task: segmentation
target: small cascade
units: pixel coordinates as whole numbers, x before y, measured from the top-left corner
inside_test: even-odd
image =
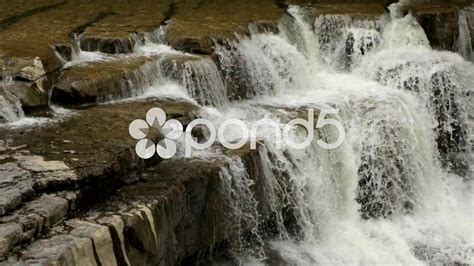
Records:
[[[210,58],[201,57],[189,55],[179,55],[175,56],[170,56],[160,60],[164,73],[177,82],[188,91],[189,95],[201,105],[208,105],[217,107],[225,105],[228,101],[226,88],[220,72],[213,60]]]
[[[0,87],[0,123],[13,122],[25,117],[25,115],[22,109],[21,103],[17,97],[16,97],[7,90]]]
[[[13,76],[9,75],[5,69],[2,69],[1,75],[0,86],[0,123],[13,122],[25,117],[20,100],[14,95],[8,89],[14,82]]]
[[[474,75],[472,64],[465,61],[457,55],[451,53],[434,51],[429,48],[429,43],[423,30],[410,14],[401,18],[393,18],[384,33],[386,41],[384,49],[365,59],[357,70],[362,76],[370,77],[384,85],[394,88],[408,91],[418,96],[421,104],[428,108],[435,131],[435,137],[444,167],[464,176],[469,171],[468,160],[463,154],[469,149],[467,145],[467,113],[465,109],[466,104],[463,99],[470,96],[470,89],[466,82],[466,77]]]
[[[229,208],[231,211],[226,218],[229,224],[236,224],[238,228],[236,234],[237,238],[232,240],[232,252],[241,253],[245,251],[250,252],[255,256],[260,257],[262,253],[261,249],[263,245],[263,241],[258,233],[259,223],[259,216],[257,208],[258,203],[255,199],[252,189],[256,182],[250,178],[241,159],[236,157],[226,157],[230,167],[221,169],[220,177],[223,181],[222,193],[228,198],[224,201],[230,204]]]
[[[458,158],[458,153],[468,150],[466,139],[467,134],[466,129],[467,116],[463,99],[470,96],[469,89],[460,82],[459,73],[467,71],[472,67],[457,56],[453,54],[432,51],[422,47],[421,48],[386,50],[379,53],[365,62],[362,67],[362,73],[387,86],[408,91],[418,96],[423,104],[429,109],[435,130],[438,146],[444,166],[458,173],[466,172],[467,162],[461,158]],[[474,73],[464,73],[469,76]]]
[[[83,63],[99,61],[111,60],[112,58],[113,57],[107,55],[100,52],[95,52],[83,51],[81,48],[80,36],[76,34],[74,34],[72,38],[71,45],[72,49],[71,50],[71,58],[69,61],[65,60],[62,60],[68,62],[63,66],[66,68],[79,64]]]
[[[156,43],[161,44],[165,43],[165,36],[167,28],[167,25],[163,25],[159,27],[159,28],[148,33],[145,33],[144,40],[143,44],[137,42],[136,45],[145,45],[148,43]]]
[[[289,6],[288,12],[291,16],[285,17],[283,22],[279,24],[280,30],[285,34],[286,38],[290,43],[294,43],[298,48],[298,49],[304,53],[306,57],[310,58],[312,60],[316,60],[319,56],[319,46],[318,40],[315,34],[311,25],[310,18],[309,14],[306,14],[306,10],[297,6]]]
[[[386,48],[396,48],[412,46],[422,46],[430,49],[429,41],[422,27],[416,21],[410,13],[404,17],[400,18],[396,18],[395,15],[392,15],[392,20],[384,31],[384,35],[385,45]],[[393,8],[391,12],[396,12],[397,8]]]
[[[362,57],[368,53],[378,48],[382,40],[381,33],[386,22],[386,17],[382,16],[371,19],[356,19],[346,15],[322,15],[317,17],[314,23],[315,27],[315,31],[321,48],[321,54],[324,55],[322,59],[324,63],[336,63],[335,67],[342,69],[349,69],[354,65],[360,62]]]
[[[306,62],[304,55],[300,53],[296,47],[290,44],[281,36],[270,34],[257,34],[248,38],[244,38],[238,42],[231,44],[231,48],[223,46],[219,46],[215,49],[220,58],[227,80],[237,78],[242,83],[240,90],[246,90],[241,94],[246,98],[258,95],[276,94],[282,92],[291,88],[294,81],[292,77],[299,74],[305,73],[305,69],[304,62]]]
[[[432,147],[431,139],[430,120],[419,114],[412,108],[417,103],[408,96],[396,95],[388,95],[383,98],[368,99],[362,99],[353,106],[356,116],[353,121],[355,134],[359,136],[360,140],[357,149],[361,155],[361,163],[358,170],[359,180],[356,200],[361,206],[360,211],[363,218],[377,218],[414,212],[414,208],[420,209],[422,202],[418,197],[425,193],[415,190],[428,187],[438,173],[433,173],[433,168],[426,168],[425,165],[435,165],[435,153]]]

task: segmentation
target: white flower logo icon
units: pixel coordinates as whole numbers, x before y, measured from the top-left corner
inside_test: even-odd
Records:
[[[178,120],[172,119],[166,121],[166,113],[160,108],[155,107],[149,110],[146,115],[146,121],[141,119],[137,119],[131,122],[129,126],[129,132],[132,138],[136,139],[138,141],[135,147],[135,151],[140,158],[147,159],[152,158],[155,152],[164,159],[170,159],[176,154],[177,150],[176,144],[173,140],[178,140],[183,133],[183,125]],[[165,137],[155,146],[154,142],[148,138],[147,139],[151,127],[158,129]]]

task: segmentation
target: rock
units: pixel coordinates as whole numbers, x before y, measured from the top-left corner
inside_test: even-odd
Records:
[[[174,118],[179,120],[185,125],[191,121],[198,109],[193,103],[168,99],[163,99],[135,101],[99,106],[77,111],[77,114],[64,121],[36,130],[14,129],[0,129],[0,137],[9,140],[6,152],[13,153],[11,157],[15,159],[22,168],[32,173],[35,181],[35,189],[42,191],[77,186],[76,182],[95,182],[100,180],[109,182],[118,178],[111,173],[117,171],[123,171],[122,167],[137,167],[128,164],[139,161],[134,152],[135,140],[129,136],[128,128],[130,123],[136,119],[144,119],[146,113],[150,108],[160,106],[167,114],[168,118]],[[21,149],[13,151],[8,147],[14,147],[18,144],[24,145]],[[74,150],[76,153],[64,153],[65,150]],[[93,146],[94,156],[89,155]],[[63,139],[71,140],[71,142],[62,142]],[[125,160],[129,163],[122,164]],[[57,141],[60,134],[61,139]],[[41,142],[35,141],[39,138]],[[108,181],[107,178],[113,178]]]
[[[248,34],[248,26],[252,23],[275,24],[285,12],[272,1],[266,0],[257,2],[246,0],[236,2],[220,1],[218,3],[209,1],[193,1],[181,3],[176,6],[176,10],[169,23],[166,33],[166,41],[175,49],[187,52],[202,54],[211,54],[214,50],[213,46],[215,41],[221,42],[225,40],[234,39],[236,35],[243,35]]]
[[[128,127],[131,121],[139,118],[144,119],[146,113],[150,108],[158,106],[166,111],[168,119],[178,119],[186,126],[199,108],[191,103],[167,99],[139,102],[129,102],[98,106],[78,111],[76,115],[64,121],[35,130],[1,128],[0,133],[5,142],[0,143],[0,216],[0,227],[13,221],[23,226],[22,237],[14,243],[27,243],[77,209],[109,195],[126,183],[128,179],[133,178],[131,172],[146,168],[146,163],[137,157],[134,151],[136,141],[129,136]],[[77,153],[63,153],[64,150],[73,150]],[[36,194],[40,197],[29,202]],[[94,156],[91,156],[90,150],[94,150]],[[155,158],[154,162],[158,162],[159,158]],[[58,133],[61,137],[58,142]]]
[[[20,225],[15,223],[11,223],[7,224],[4,224],[0,226],[0,256],[4,256],[3,255],[8,253],[21,238],[22,234],[22,229]]]
[[[39,57],[27,58],[22,57],[18,58],[10,58],[0,53],[0,69],[5,69],[11,75],[15,77],[19,77],[26,80],[34,81],[42,77],[47,73],[43,65],[43,63]]]
[[[388,1],[370,1],[354,3],[350,2],[346,3],[326,3],[323,1],[312,5],[313,9],[311,9],[316,16],[325,15],[348,15],[352,18],[358,19],[363,18],[373,19],[379,17],[387,12],[385,8]]]
[[[78,65],[64,70],[53,87],[51,101],[56,104],[62,104],[94,103],[108,99],[114,99],[142,94],[148,87],[156,83],[160,78],[159,74],[160,72],[156,57],[149,57],[142,56],[123,60],[114,60],[102,62],[96,62],[83,65]]]
[[[343,7],[344,5],[349,6],[353,4],[357,5],[359,4],[366,5],[366,4],[370,5],[374,5],[387,6],[392,3],[397,2],[394,0],[361,0],[356,3],[354,1],[348,0],[287,0],[283,1],[287,4],[292,5],[303,5],[308,4],[315,5],[334,6],[338,6]]]
[[[23,263],[28,264],[53,265],[97,265],[97,261],[95,259],[93,245],[91,239],[84,238],[71,235],[61,235],[43,240],[39,240],[32,244],[30,248],[22,252],[21,254],[23,258]]]
[[[80,37],[81,43],[81,48],[86,51],[99,51],[107,53],[129,53],[133,52],[133,46],[139,43],[143,43],[144,38],[155,33],[155,32],[169,17],[174,5],[172,1],[160,1],[142,0],[134,2],[117,2],[110,6],[108,15],[87,27]]]
[[[47,89],[50,88],[52,77],[43,77],[33,82],[29,81],[15,81],[10,85],[4,88],[4,89],[9,91],[14,96],[19,99],[22,108],[27,114],[39,109],[43,109],[48,108],[48,94]]]
[[[125,186],[109,199],[93,207],[79,219],[72,219],[52,229],[52,235],[37,241],[19,252],[20,256],[9,258],[13,262],[41,261],[48,264],[68,258],[70,263],[79,261],[74,252],[82,252],[82,256],[90,256],[90,258],[80,258],[85,261],[116,262],[120,265],[124,264],[139,265],[172,265],[197,252],[231,238],[236,237],[251,229],[260,221],[269,218],[272,211],[269,204],[264,204],[267,196],[265,177],[260,171],[259,150],[250,150],[248,145],[243,148],[208,159],[174,159],[162,162],[150,172],[146,182]],[[248,200],[262,201],[257,210],[262,213],[252,218],[239,216],[241,212],[254,208],[253,201]],[[230,159],[240,161],[248,174],[243,175],[229,168]],[[255,186],[251,186],[251,190],[256,192],[253,196],[237,185],[249,178],[255,180]]]
[[[465,6],[470,4],[470,1],[461,0],[457,1],[420,1],[405,3],[400,7],[407,12],[411,12],[423,29],[426,34],[432,48],[440,50],[456,51],[457,50],[459,34],[459,11]]]
[[[0,44],[0,57],[2,62],[8,62],[8,71],[16,76],[22,76],[26,79],[36,79],[41,74],[49,73],[61,67],[62,63],[53,50],[50,45],[56,44],[58,45],[69,44],[69,33],[75,28],[86,23],[94,18],[100,11],[96,4],[90,3],[56,5],[51,8],[42,10],[33,14],[27,13],[8,27],[0,32],[0,37],[3,41]],[[66,21],[58,18],[68,17],[72,19]],[[76,9],[81,9],[80,15],[77,15]],[[19,32],[23,34],[14,34]]]
[[[51,88],[57,75],[64,64],[64,59],[70,60],[72,52],[71,38],[75,34],[80,35],[81,47],[85,50],[101,51],[111,53],[131,53],[135,44],[154,34],[156,29],[160,27],[168,17],[171,1],[157,1],[143,0],[137,1],[132,4],[127,2],[111,4],[106,0],[87,2],[73,2],[54,0],[43,0],[36,3],[19,3],[7,5],[0,14],[0,69],[5,69],[15,80],[15,85],[10,87],[11,92],[19,98],[27,114],[35,112],[39,109],[47,109],[48,99],[48,92]]]
[[[22,208],[7,216],[0,217],[0,231],[4,230],[5,238],[5,244],[1,250],[0,257],[4,256],[10,252],[12,248],[19,244],[21,242],[27,242],[31,240],[46,229],[50,228],[63,219],[64,219],[68,211],[69,205],[66,199],[53,195],[45,195],[28,203]]]
[[[30,174],[27,172],[21,169],[15,164],[12,163],[2,164],[2,169],[0,172],[3,176],[2,177],[0,188],[0,216],[4,215],[8,212],[14,209],[25,200],[32,198],[35,194],[33,188],[33,182],[30,178]]]
[[[229,97],[227,89],[224,84],[223,78],[220,70],[211,56],[203,55],[179,54],[177,55],[163,57],[160,61],[164,74],[174,80],[187,90],[188,94],[201,105],[221,106],[227,103],[228,99],[234,99]]]
[[[114,254],[113,243],[108,227],[91,223],[89,222],[77,220],[72,220],[67,222],[66,221],[66,226],[74,228],[68,233],[71,235],[91,239],[93,245],[94,251],[99,259],[101,265],[116,265],[117,263]]]

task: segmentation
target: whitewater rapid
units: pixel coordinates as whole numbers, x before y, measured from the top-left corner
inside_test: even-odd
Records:
[[[313,21],[315,31],[300,7],[290,7],[289,12],[293,17],[280,24],[280,34],[266,33],[256,34],[233,43],[234,49],[218,47],[217,51],[223,62],[243,62],[238,66],[227,64],[234,71],[246,71],[252,91],[248,93],[250,100],[236,102],[209,112],[209,116],[217,125],[230,118],[240,118],[250,127],[258,120],[263,118],[285,123],[267,107],[294,108],[317,106],[335,106],[341,111],[337,117],[346,128],[346,141],[338,149],[327,151],[313,145],[304,150],[274,149],[272,142],[272,131],[261,131],[259,136],[266,140],[268,160],[264,160],[268,180],[275,180],[279,174],[290,176],[292,192],[285,192],[276,181],[269,192],[276,206],[292,206],[301,234],[297,239],[284,232],[278,238],[267,242],[265,249],[278,257],[277,261],[292,265],[339,264],[359,265],[374,264],[419,265],[438,263],[453,263],[472,264],[474,254],[473,231],[472,171],[468,170],[464,176],[455,175],[442,161],[437,149],[436,134],[445,134],[465,140],[455,144],[458,155],[457,160],[466,160],[472,170],[471,146],[472,124],[468,115],[472,101],[474,66],[458,55],[450,52],[432,50],[424,31],[411,16],[382,16],[376,21],[355,20],[345,16],[322,16]],[[266,263],[265,258],[254,259],[242,256],[240,263]],[[331,138],[334,132],[318,132],[322,138]],[[240,139],[237,132],[228,132],[228,138]],[[339,34],[332,36],[324,35],[327,28]],[[347,53],[347,39],[352,43],[352,53]],[[279,197],[278,193],[288,193],[287,197]],[[454,133],[461,126],[463,133]],[[275,207],[276,214],[283,211]]]

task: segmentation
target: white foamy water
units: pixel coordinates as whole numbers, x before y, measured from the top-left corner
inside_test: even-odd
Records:
[[[274,129],[262,128],[256,132],[263,144],[258,151],[261,161],[257,166],[263,176],[265,203],[272,215],[277,233],[265,239],[258,234],[257,204],[251,190],[253,184],[239,159],[227,157],[229,168],[223,168],[221,179],[236,179],[226,187],[234,212],[231,217],[239,224],[250,225],[251,234],[256,240],[258,251],[245,252],[249,247],[244,243],[236,243],[236,253],[242,263],[267,263],[265,256],[286,265],[361,265],[374,264],[409,265],[444,264],[473,264],[474,246],[472,183],[472,170],[455,171],[458,166],[473,167],[472,150],[474,121],[473,111],[474,66],[458,55],[443,51],[433,51],[423,30],[411,15],[402,17],[394,5],[391,14],[368,20],[353,19],[347,16],[327,15],[314,19],[301,8],[293,6],[289,8],[289,16],[280,26],[281,34],[254,33],[237,41],[216,47],[222,74],[213,59],[185,60],[193,56],[178,52],[158,42],[148,42],[135,48],[135,55],[164,56],[164,58],[137,73],[141,93],[135,97],[167,97],[188,99],[204,105],[202,115],[218,126],[228,119],[237,118],[250,128],[262,119],[272,121],[282,128],[289,119],[304,116],[306,108],[330,107],[339,109],[339,114],[331,116],[345,127],[345,142],[335,150],[324,150],[314,143],[305,149],[296,150],[284,145],[279,149]],[[331,125],[315,131],[315,137],[329,142],[337,137],[337,131]],[[240,81],[240,93],[246,100],[231,102],[227,100],[229,84]],[[460,34],[459,48],[464,57],[468,52],[468,36]],[[227,130],[227,140],[238,140],[243,136],[240,130]],[[196,152],[196,157],[212,159],[216,151]],[[296,129],[291,133],[294,138],[304,138],[305,131]],[[289,212],[295,228],[284,226]],[[76,62],[97,60],[85,54]],[[444,157],[437,145],[443,145],[449,155]],[[462,15],[458,27],[466,27]]]
[[[348,264],[352,265],[381,264],[408,265],[471,263],[474,255],[473,226],[472,176],[469,170],[464,177],[449,173],[450,168],[443,168],[437,149],[436,135],[441,134],[464,139],[453,141],[461,154],[469,133],[460,137],[453,132],[457,130],[469,131],[467,110],[472,94],[473,65],[453,53],[432,51],[421,26],[409,15],[405,17],[393,16],[385,21],[344,24],[342,31],[351,36],[353,47],[362,52],[349,53],[352,59],[350,68],[340,68],[345,56],[320,56],[315,61],[307,47],[332,50],[336,55],[342,51],[338,46],[339,39],[317,31],[310,38],[301,25],[306,20],[298,16],[295,20],[297,33],[269,34],[254,34],[233,44],[235,48],[218,50],[223,62],[243,62],[237,69],[249,77],[249,95],[254,95],[253,100],[236,103],[214,112],[210,117],[218,125],[228,118],[240,118],[249,126],[263,118],[283,124],[290,111],[302,107],[327,105],[337,107],[341,112],[336,118],[345,126],[346,136],[344,144],[335,150],[325,150],[313,145],[302,151],[286,148],[276,150],[271,131],[261,130],[258,136],[267,141],[262,168],[268,181],[268,196],[275,214],[281,213],[283,205],[290,206],[300,230],[295,235],[288,232],[282,224],[283,217],[277,218],[281,234],[267,244],[272,258],[289,265]],[[334,139],[335,130],[327,128],[316,133],[319,138]],[[288,186],[284,191],[276,180],[288,177]],[[240,131],[229,131],[229,139],[239,139]],[[291,40],[292,36],[306,36],[306,42]],[[293,6],[290,13],[295,17],[303,13]],[[243,255],[241,263],[248,262],[248,257]],[[319,29],[326,27],[319,21]]]

